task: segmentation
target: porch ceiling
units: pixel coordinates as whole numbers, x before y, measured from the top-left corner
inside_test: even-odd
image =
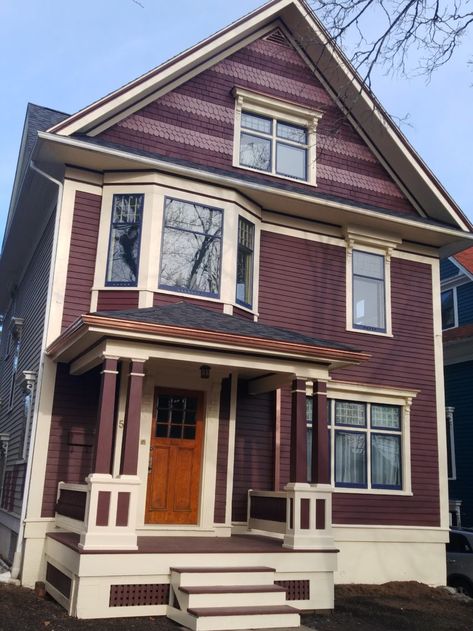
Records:
[[[148,359],[154,357],[200,362],[231,367],[251,367],[257,370],[281,372],[300,372],[298,365],[303,364],[308,377],[311,366],[318,366],[326,371],[348,365],[357,364],[369,358],[369,354],[354,349],[348,346],[330,341],[322,340],[293,331],[252,322],[239,317],[218,313],[187,303],[182,302],[163,307],[111,312],[99,312],[82,316],[59,336],[47,349],[48,355],[55,361],[68,363],[73,362],[72,370],[77,374],[84,372],[100,362],[104,355],[115,355],[122,358]]]

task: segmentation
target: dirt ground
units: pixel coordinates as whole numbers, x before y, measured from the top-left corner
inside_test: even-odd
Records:
[[[417,583],[390,583],[382,586],[340,586],[336,588],[336,608],[333,614],[320,615],[302,614],[302,624],[318,631],[473,631],[473,599],[453,595],[441,588],[433,589]],[[0,583],[0,631],[176,631],[179,627],[165,617],[128,618],[101,620],[80,620],[69,618],[61,607],[51,600],[37,598],[32,591]]]

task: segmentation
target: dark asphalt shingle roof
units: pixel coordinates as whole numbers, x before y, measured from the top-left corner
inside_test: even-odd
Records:
[[[98,311],[95,315],[104,316],[117,319],[172,326],[224,333],[278,341],[303,344],[337,350],[342,350],[350,352],[358,352],[353,347],[327,340],[323,340],[291,330],[266,325],[247,320],[241,317],[218,313],[209,310],[186,302],[180,302],[162,307],[157,307],[119,311]]]

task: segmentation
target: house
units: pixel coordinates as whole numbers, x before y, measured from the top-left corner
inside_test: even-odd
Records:
[[[473,473],[473,465],[471,459],[471,448],[473,436],[470,426],[470,411],[473,400],[471,389],[471,380],[473,371],[473,247],[441,261],[441,286],[442,316],[444,348],[444,369],[447,430],[449,492],[451,520],[452,525],[471,527],[473,523],[473,495],[471,491],[471,481]]]
[[[0,517],[0,551],[26,587],[45,580],[47,591],[73,615],[83,618],[164,614],[193,629],[298,626],[298,610],[333,608],[333,583],[415,580],[434,585],[445,584],[445,546],[449,526],[439,261],[470,245],[472,227],[354,72],[307,6],[299,0],[273,0],[210,38],[72,116],[29,105],[1,259],[0,309],[4,312],[0,416],[2,491]]]

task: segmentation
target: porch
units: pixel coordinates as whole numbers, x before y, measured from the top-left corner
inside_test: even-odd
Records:
[[[160,536],[139,536],[136,551],[85,551],[79,546],[79,534],[67,532],[52,532],[47,536],[46,549],[47,574],[46,581],[48,592],[68,610],[69,614],[81,618],[157,615],[166,615],[190,628],[209,628],[204,625],[211,619],[215,628],[247,628],[255,624],[261,628],[268,626],[298,626],[299,610],[333,609],[333,572],[336,567],[337,549],[295,550],[285,547],[281,539],[253,534],[234,535],[230,537]],[[225,619],[232,616],[238,620],[230,627],[225,627],[217,615],[198,616],[194,614],[210,608],[225,609]],[[253,619],[255,606],[259,610],[260,621]],[[266,622],[262,624],[262,615],[266,615]]]

